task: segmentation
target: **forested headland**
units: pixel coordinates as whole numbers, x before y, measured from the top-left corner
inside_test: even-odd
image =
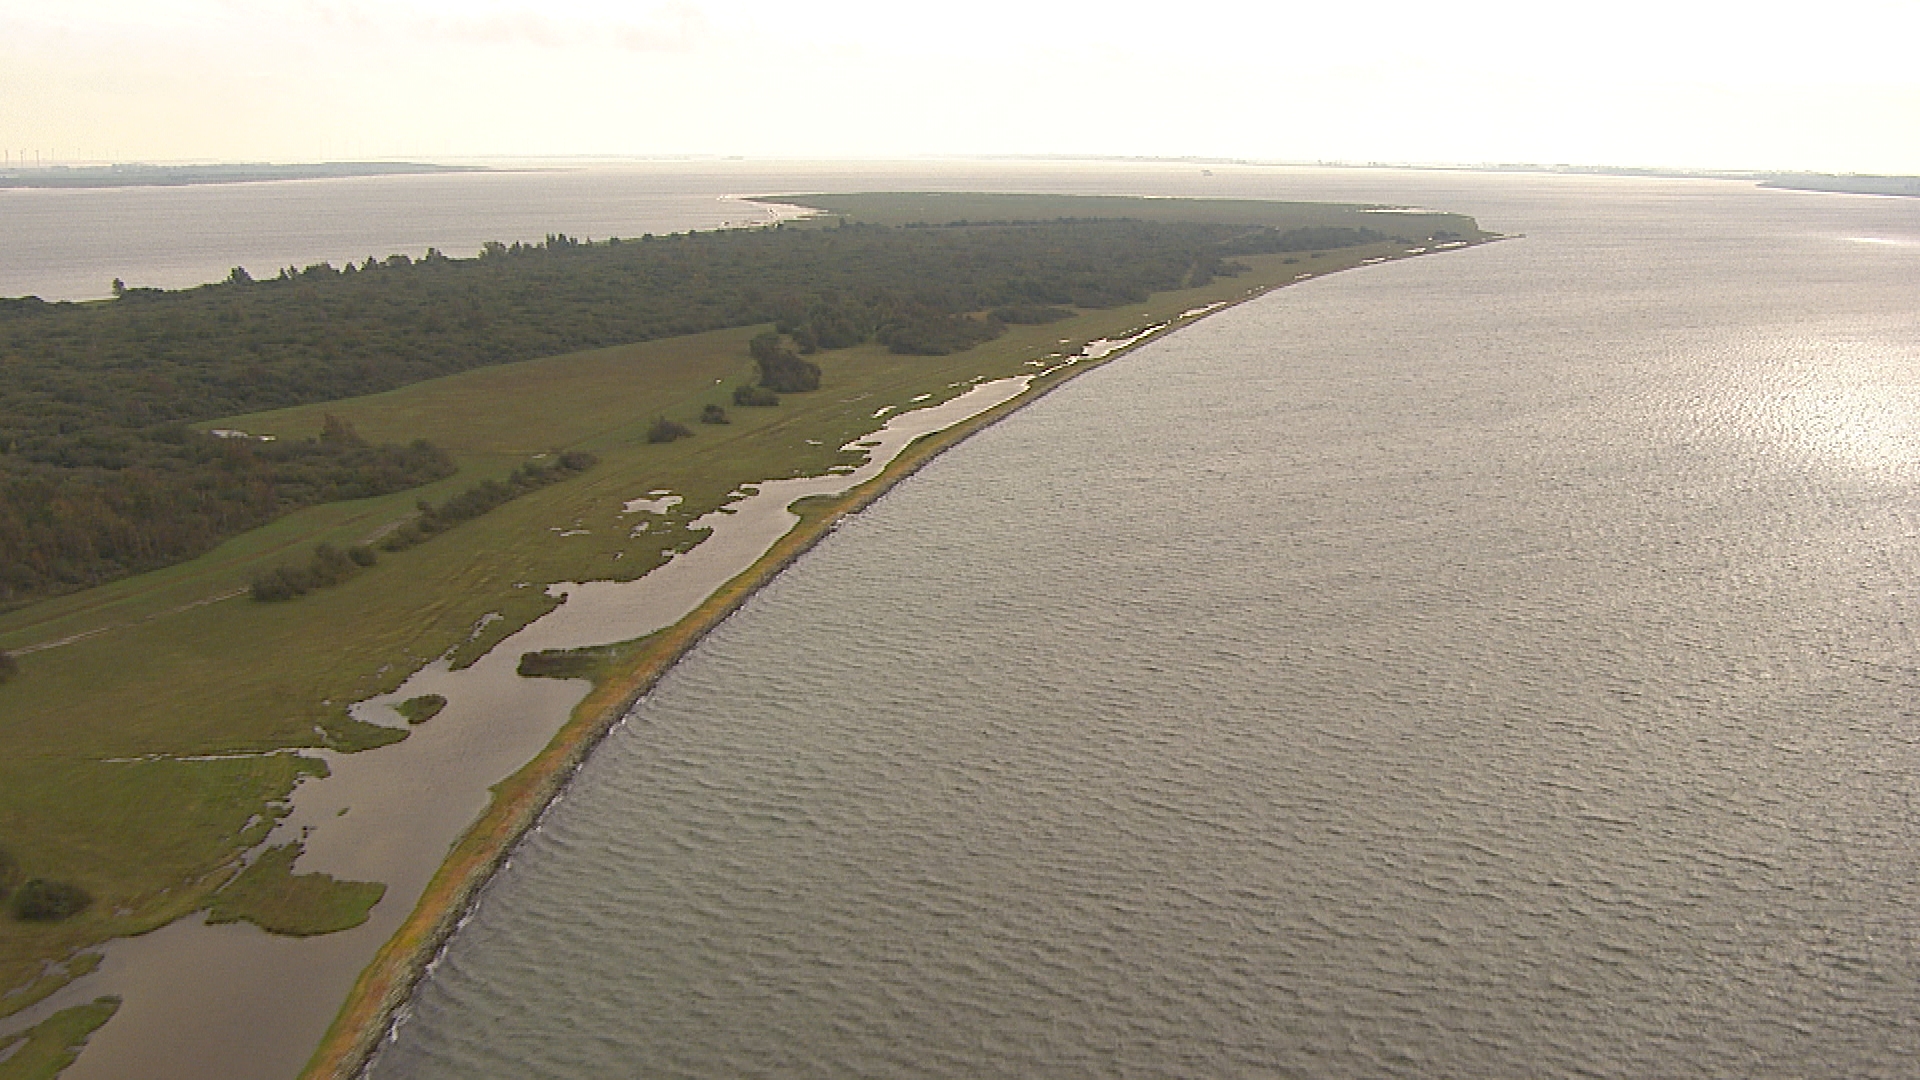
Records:
[[[256,280],[239,268],[223,283],[175,292],[116,286],[114,300],[82,303],[0,299],[0,607],[194,557],[222,539],[303,505],[394,491],[445,475],[451,467],[432,445],[368,446],[348,429],[277,437],[211,436],[191,426],[217,417],[373,393],[485,365],[729,327],[773,323],[785,340],[762,345],[762,386],[786,393],[808,387],[806,354],[876,341],[898,353],[941,355],[994,338],[1010,323],[1044,322],[1080,309],[1109,308],[1237,272],[1234,255],[1335,248],[1388,239],[1372,228],[1299,228],[1096,218],[910,226],[850,225],[684,234],[590,243],[560,234],[536,244],[488,244],[476,258],[394,256],[336,267],[322,263]]]

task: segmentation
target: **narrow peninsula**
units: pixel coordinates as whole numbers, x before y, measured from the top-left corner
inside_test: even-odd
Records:
[[[490,246],[473,258],[395,256],[173,291],[123,288],[112,301],[0,300],[0,773],[0,1045],[30,1046],[52,1076],[77,1052],[105,1063],[138,1059],[151,1075],[219,1075],[222,1046],[272,1074],[354,1076],[473,897],[603,734],[688,647],[830,529],[946,446],[1129,347],[1276,288],[1351,269],[1467,248],[1496,238],[1466,216],[1402,208],[1274,202],[924,193],[766,197],[815,212],[775,228]],[[238,1006],[137,992],[168,974],[89,974],[137,934],[184,943],[234,920],[266,948],[232,979],[314,987],[307,1000],[259,993]],[[167,964],[160,947],[126,963]]]

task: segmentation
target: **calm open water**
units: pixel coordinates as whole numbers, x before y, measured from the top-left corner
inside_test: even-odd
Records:
[[[1093,372],[951,452],[843,527],[696,649],[606,742],[457,935],[373,1073],[378,1078],[561,1077],[1902,1076],[1920,1059],[1920,726],[1915,628],[1920,557],[1920,201],[1789,194],[1722,183],[1424,174],[1245,172],[1214,178],[1247,193],[1424,202],[1526,238],[1333,276],[1241,306]]]

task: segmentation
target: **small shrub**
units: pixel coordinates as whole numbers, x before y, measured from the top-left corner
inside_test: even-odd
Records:
[[[426,536],[411,522],[396,528],[379,541],[380,549],[391,553],[403,551],[419,543]]]
[[[283,566],[256,574],[251,585],[252,599],[262,602],[276,602],[290,600],[304,594],[317,584],[306,569],[293,566]]]
[[[63,920],[77,914],[90,905],[92,898],[84,889],[72,884],[37,878],[26,881],[14,894],[10,905],[14,917],[21,920],[47,922]]]
[[[647,441],[654,444],[668,443],[693,434],[686,426],[663,416],[656,419],[647,432]]]
[[[377,561],[377,555],[373,549],[367,545],[362,544],[349,547],[346,554],[353,563],[363,568],[375,565]]]
[[[699,421],[704,424],[729,424],[730,420],[724,408],[717,404],[709,404],[704,407]]]
[[[329,543],[324,542],[316,546],[308,566],[308,575],[315,587],[324,587],[337,584],[353,574],[357,568],[355,561]]]
[[[18,674],[19,669],[18,660],[10,653],[0,650],[0,684],[4,684]]]
[[[777,406],[780,400],[777,393],[767,388],[743,384],[735,388],[732,395],[734,404],[741,407],[768,407]]]

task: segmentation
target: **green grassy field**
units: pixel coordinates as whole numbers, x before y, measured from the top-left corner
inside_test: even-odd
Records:
[[[393,688],[413,671],[451,650],[468,659],[551,607],[541,588],[551,581],[639,577],[703,536],[685,526],[744,484],[852,463],[837,448],[881,425],[876,410],[954,396],[971,380],[1034,371],[1027,362],[1290,280],[1302,272],[1331,273],[1402,248],[1376,245],[1308,257],[1247,256],[1248,274],[1043,326],[1021,326],[968,352],[936,357],[894,355],[875,345],[818,353],[823,387],[765,409],[733,407],[730,389],[751,377],[750,327],[481,369],[373,396],[225,419],[208,425],[293,437],[318,432],[323,414],[337,413],[373,442],[428,438],[453,454],[458,474],[399,495],[311,507],[229,541],[200,559],[0,615],[0,648],[19,655],[20,675],[0,689],[0,846],[19,862],[22,875],[77,883],[95,898],[86,912],[61,922],[0,921],[0,1016],[26,1006],[72,976],[56,964],[107,938],[146,931],[215,902],[226,913],[285,928],[342,925],[372,900],[296,879],[241,878],[219,902],[214,894],[236,876],[239,854],[260,843],[300,774],[325,768],[291,749],[357,743],[346,705]],[[316,543],[362,544],[411,516],[416,499],[439,500],[537,457],[569,450],[591,451],[600,463],[581,475],[531,492],[327,588],[286,603],[255,603],[242,594],[254,572],[304,558]],[[1118,216],[1126,208],[1050,197],[1008,203],[984,197],[859,197],[803,199],[834,214],[881,222],[965,217]],[[1216,213],[1282,213],[1281,224],[1355,224],[1356,208],[1231,203]],[[661,489],[684,497],[670,512],[624,514],[622,504]],[[1431,217],[1373,225],[1419,236],[1434,227],[1471,228],[1466,219]],[[686,423],[694,437],[650,445],[644,432],[661,415]],[[1194,204],[1128,201],[1132,213],[1195,214]],[[725,406],[730,424],[697,423],[708,404]]]

